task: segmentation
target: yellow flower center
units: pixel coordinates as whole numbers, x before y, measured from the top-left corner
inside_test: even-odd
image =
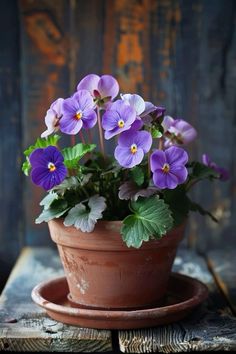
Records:
[[[121,118],[118,122],[118,124],[119,128],[123,128],[124,126],[124,122]]]
[[[165,163],[162,168],[162,170],[164,173],[168,173],[170,169],[170,168],[169,164]]]
[[[134,154],[136,153],[138,149],[136,144],[132,144],[130,148],[131,153]]]
[[[48,164],[48,168],[50,172],[52,172],[56,170],[56,166],[51,162]]]
[[[75,117],[77,120],[78,118],[78,120],[82,118],[82,113],[83,112],[79,111],[77,112],[76,112]]]

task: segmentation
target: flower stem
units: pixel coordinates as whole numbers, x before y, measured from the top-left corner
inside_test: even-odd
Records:
[[[102,154],[104,159],[105,159],[105,150],[104,146],[103,133],[101,123],[101,119],[100,110],[101,109],[97,108],[98,124],[99,132],[99,136],[101,151]]]
[[[80,130],[79,135],[81,140],[83,144],[86,144],[86,142],[82,132]]]
[[[75,146],[76,141],[75,136],[76,135],[71,135],[71,145],[74,146]]]
[[[163,150],[163,140],[161,137],[159,140],[158,148],[159,150]]]

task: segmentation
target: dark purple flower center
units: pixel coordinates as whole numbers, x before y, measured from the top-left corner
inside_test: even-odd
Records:
[[[56,169],[56,167],[54,163],[50,162],[48,164],[48,168],[50,172],[54,172]]]
[[[136,153],[138,149],[136,144],[132,144],[130,148],[131,153],[134,154]]]
[[[164,163],[163,168],[162,166],[162,170],[164,173],[168,173],[170,170],[170,165],[168,163]]]

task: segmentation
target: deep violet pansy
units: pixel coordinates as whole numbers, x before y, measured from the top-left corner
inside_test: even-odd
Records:
[[[42,187],[46,190],[49,190],[55,186],[60,184],[66,177],[67,173],[67,170],[63,162],[64,160],[63,156],[59,150],[54,146],[49,146],[45,148],[39,148],[34,150],[29,157],[30,163],[32,167],[31,174],[31,178],[34,183]]]
[[[188,156],[187,152],[183,149],[175,146],[171,146],[165,151],[160,150],[156,150],[156,151],[152,153],[150,160],[150,166],[153,173],[153,182],[155,186],[161,189],[166,189],[164,188],[172,189],[176,188],[180,184],[184,183],[187,178],[188,174],[187,169],[185,166],[188,160]]]

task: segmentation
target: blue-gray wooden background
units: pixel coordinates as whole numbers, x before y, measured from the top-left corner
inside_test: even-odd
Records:
[[[85,74],[92,73],[102,74],[107,73],[112,74],[119,80],[122,92],[136,92],[157,104],[166,106],[169,114],[175,117],[181,117],[192,123],[198,130],[199,138],[190,148],[193,158],[200,158],[202,153],[207,152],[218,164],[226,167],[230,170],[231,178],[228,183],[204,183],[196,188],[194,192],[195,200],[202,203],[217,216],[220,222],[216,224],[204,218],[195,216],[190,218],[186,239],[190,247],[203,251],[213,247],[236,246],[235,229],[236,224],[235,201],[236,188],[235,183],[236,65],[236,1],[232,0],[23,0],[0,0],[0,9],[0,198],[1,215],[0,220],[0,272],[2,281],[9,271],[21,248],[25,245],[52,245],[46,225],[35,225],[34,220],[40,210],[38,204],[43,193],[21,173],[22,151],[35,140],[44,129],[44,117],[50,103],[58,97],[66,97],[73,92],[77,83]]]

